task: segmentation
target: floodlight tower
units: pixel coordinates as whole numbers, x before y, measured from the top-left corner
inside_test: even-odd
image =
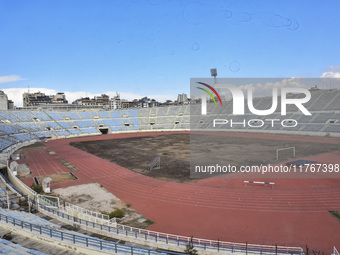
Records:
[[[216,68],[212,68],[211,70],[210,68],[211,76],[214,77],[214,84],[216,84],[217,69]]]

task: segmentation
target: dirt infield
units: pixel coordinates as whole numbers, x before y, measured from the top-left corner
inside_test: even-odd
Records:
[[[157,137],[161,135],[180,134],[180,133],[153,132],[149,133],[120,134],[57,140],[52,140],[45,144],[46,148],[29,151],[22,163],[37,162],[30,165],[33,175],[50,172],[68,172],[70,171],[57,160],[64,159],[78,169],[75,173],[78,179],[62,183],[51,184],[52,189],[74,186],[89,183],[97,183],[135,209],[147,218],[155,222],[149,229],[168,233],[212,239],[236,242],[245,242],[257,244],[282,245],[306,247],[329,254],[333,246],[340,246],[340,222],[328,212],[340,210],[340,179],[276,179],[275,189],[261,186],[252,186],[244,187],[242,179],[214,178],[193,181],[188,184],[182,183],[169,182],[141,175],[132,171],[69,145],[70,142],[92,141],[116,139],[120,141],[134,137]],[[285,136],[270,134],[224,133],[225,136],[255,138],[265,140],[298,141],[338,145],[338,139],[321,137]],[[312,156],[316,161],[332,163],[340,163],[340,155],[338,150]],[[46,150],[53,150],[56,154],[52,156]]]
[[[213,135],[195,133],[197,134],[171,134],[155,136],[132,137],[124,139],[117,139],[74,142],[70,145],[128,169],[147,176],[164,180],[179,182],[188,182],[193,180],[190,177],[190,159],[196,163],[201,165],[206,164],[207,159],[211,162],[222,164],[226,162],[238,169],[242,166],[247,165],[251,166],[256,165],[276,164],[276,149],[291,147],[296,147],[296,157],[293,156],[292,150],[283,151],[278,155],[281,162],[328,152],[339,149],[337,144],[322,143],[303,141],[270,139],[226,136],[221,133],[216,133]],[[149,170],[150,163],[156,156],[160,157],[161,167],[158,169]],[[211,177],[211,175],[200,175],[204,178]],[[282,136],[282,138],[287,138],[287,136]]]
[[[123,139],[102,140],[78,142],[74,142],[70,144],[75,147],[97,156],[111,162],[141,174],[155,178],[172,181],[183,182],[190,180],[189,166],[190,150],[189,142],[190,140],[190,134],[167,134],[169,135],[154,136],[134,137]],[[149,169],[151,161],[157,156],[161,157],[161,168],[150,171]]]

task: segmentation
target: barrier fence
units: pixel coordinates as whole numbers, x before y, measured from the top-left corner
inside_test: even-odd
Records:
[[[62,231],[47,227],[40,226],[11,217],[0,213],[0,222],[4,222],[17,228],[20,228],[26,231],[41,235],[50,238],[64,242],[73,244],[77,246],[85,247],[91,249],[99,250],[111,253],[116,253],[141,254],[171,254],[175,255],[180,254],[175,252],[161,251],[152,249],[136,247],[102,240],[98,239],[74,234]]]
[[[111,219],[110,219],[108,215],[102,214],[103,213],[94,212],[90,210],[74,205],[67,202],[65,202],[65,206],[60,208],[58,209],[60,209],[66,213],[71,214],[74,212],[77,212],[79,217],[79,215],[82,215],[81,219],[82,218],[86,220],[91,221],[91,219],[97,223],[98,223],[111,226],[112,225],[116,223],[116,222],[115,218]]]
[[[104,225],[78,218],[68,214],[66,214],[39,204],[39,209],[49,213],[49,214],[60,217],[65,220],[66,220],[72,224],[78,224],[85,227],[85,229],[89,230],[91,229],[106,232],[111,235],[117,237],[116,235],[121,236],[121,240],[125,237],[133,238],[137,241],[147,241],[180,247],[184,249],[189,245],[193,245],[195,249],[199,250],[221,252],[241,253],[258,254],[300,254],[304,254],[303,249],[298,247],[272,246],[236,243],[211,240],[188,237],[163,233],[141,229],[133,228],[123,225],[117,224],[117,227]]]

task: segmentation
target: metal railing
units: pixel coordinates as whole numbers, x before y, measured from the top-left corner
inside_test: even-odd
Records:
[[[201,239],[169,234],[142,229],[134,228],[119,224],[116,226],[110,226],[104,225],[78,218],[68,214],[47,207],[43,205],[39,205],[39,209],[49,213],[52,216],[60,217],[72,224],[78,224],[84,227],[84,229],[91,231],[91,229],[101,231],[101,233],[105,232],[112,237],[118,237],[122,239],[133,238],[136,242],[140,241],[141,243],[147,241],[157,243],[165,244],[169,246],[180,247],[184,250],[189,245],[193,245],[195,249],[200,250],[215,252],[243,253],[250,254],[300,254],[304,254],[303,248],[297,247],[273,246],[265,245],[260,245],[236,243],[213,240]]]
[[[116,253],[139,254],[173,254],[175,255],[180,253],[173,252],[161,251],[153,249],[143,248],[121,244],[113,242],[105,241],[100,239],[73,234],[71,233],[53,229],[54,228],[40,226],[5,215],[0,212],[0,221],[13,226],[21,229],[28,232],[49,238],[67,243],[70,243],[77,246],[84,247],[91,249],[104,251],[110,253]]]
[[[23,197],[27,197],[10,182],[1,174],[3,173],[0,173],[0,180],[2,180],[2,181],[6,186],[9,189],[13,192],[18,194],[18,195]]]
[[[77,212],[79,218],[81,218],[85,220],[94,221],[97,223],[98,223],[111,226],[112,225],[116,224],[116,221],[114,217],[114,219],[110,219],[109,216],[101,213],[92,211],[75,205],[65,202],[65,206],[61,208],[60,207],[61,211],[65,211],[64,212],[73,214],[73,212]],[[82,217],[79,216],[81,215]]]
[[[55,208],[59,208],[59,199],[58,197],[43,195],[38,194],[40,195],[37,195],[38,199],[38,202],[46,205],[47,206]],[[57,201],[52,201],[52,200],[53,199]],[[52,199],[50,199],[48,198],[52,198]]]

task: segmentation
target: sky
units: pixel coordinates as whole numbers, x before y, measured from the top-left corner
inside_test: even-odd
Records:
[[[146,96],[162,101],[168,99],[175,100],[180,93],[190,94],[190,78],[210,78],[210,68],[217,68],[218,77],[231,78],[260,78],[298,77],[313,78],[328,77],[340,78],[340,18],[339,14],[340,0],[316,0],[250,0],[197,1],[175,0],[60,0],[56,1],[36,0],[0,0],[0,87],[17,106],[22,106],[22,93],[27,91],[34,92],[40,91],[49,94],[64,91],[69,102],[81,97],[98,95],[105,93],[113,97],[117,91],[122,97],[130,100]]]

